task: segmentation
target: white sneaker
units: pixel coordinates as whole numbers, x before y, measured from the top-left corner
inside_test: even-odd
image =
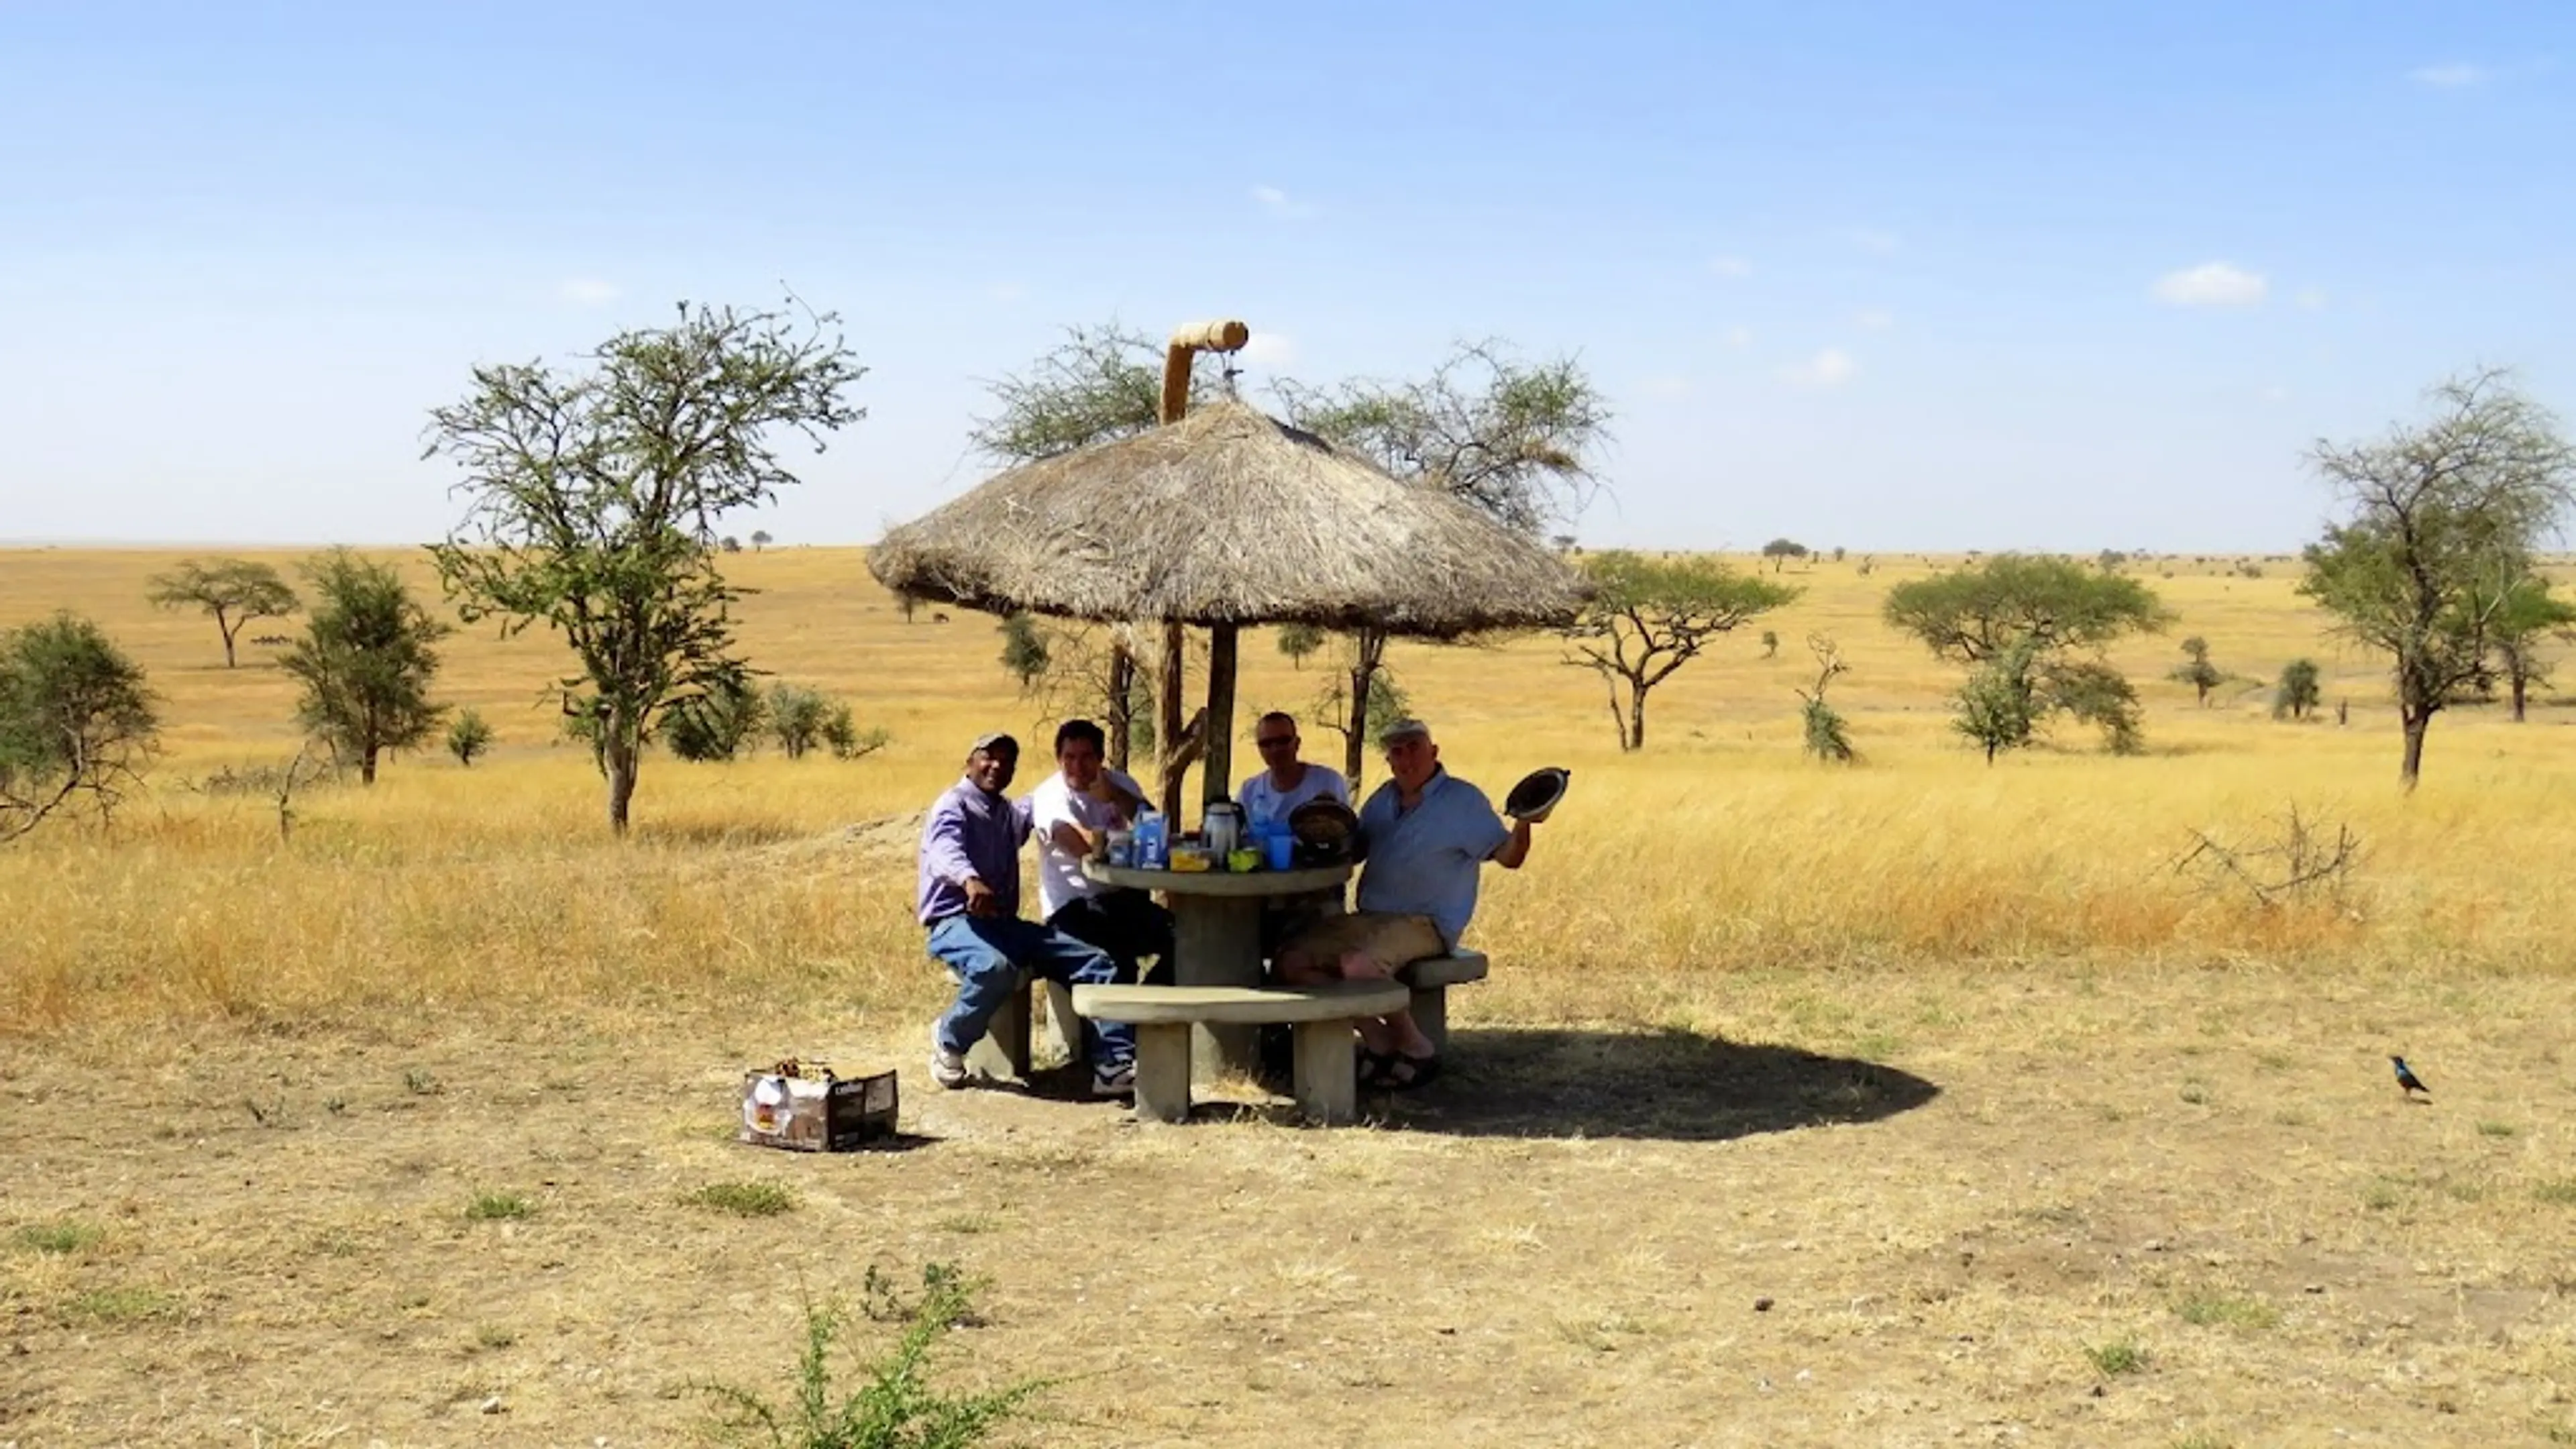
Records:
[[[944,1048],[934,1037],[933,1050],[930,1060],[930,1073],[934,1082],[945,1089],[957,1089],[967,1085],[971,1077],[963,1054]]]
[[[1094,1096],[1107,1098],[1131,1095],[1134,1089],[1135,1074],[1133,1058],[1120,1058],[1099,1064],[1094,1070],[1092,1090]]]

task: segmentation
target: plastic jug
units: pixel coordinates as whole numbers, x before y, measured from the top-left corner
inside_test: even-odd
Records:
[[[1134,863],[1137,868],[1156,871],[1168,869],[1168,838],[1165,818],[1158,812],[1146,811],[1139,816],[1134,827]]]
[[[1211,858],[1223,859],[1243,842],[1243,814],[1241,806],[1229,800],[1211,801],[1205,808],[1202,826]]]

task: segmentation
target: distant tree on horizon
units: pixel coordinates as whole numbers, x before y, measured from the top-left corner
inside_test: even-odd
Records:
[[[1787,561],[1793,558],[1803,560],[1810,556],[1811,551],[1807,546],[1785,537],[1779,537],[1766,542],[1761,549],[1761,555],[1772,561],[1775,574],[1779,573]]]
[[[1570,650],[1566,663],[1592,669],[1604,679],[1622,752],[1641,750],[1646,739],[1646,707],[1649,694],[1717,638],[1760,615],[1794,601],[1800,589],[1740,573],[1713,558],[1652,559],[1629,551],[1602,551],[1585,558],[1582,570],[1595,590],[1574,624],[1560,631]]]
[[[300,606],[296,595],[272,565],[235,558],[218,558],[210,566],[190,557],[170,571],[150,578],[149,602],[161,608],[197,607],[218,623],[227,668],[237,667],[235,643],[239,631],[255,618],[288,616]]]
[[[1894,585],[1882,606],[1886,623],[1921,640],[1936,657],[1968,664],[1972,671],[1959,696],[1960,729],[1985,748],[1989,763],[1998,752],[2028,744],[2048,715],[2061,712],[2101,728],[2113,753],[2134,753],[2143,747],[2135,689],[2099,655],[2106,645],[2131,633],[2159,633],[2174,617],[2146,585],[2125,575],[2102,573],[2065,558],[2005,553],[1947,573]]]

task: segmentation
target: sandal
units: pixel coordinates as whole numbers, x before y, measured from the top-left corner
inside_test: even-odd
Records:
[[[1360,1046],[1356,1051],[1358,1084],[1363,1088],[1382,1088],[1386,1085],[1385,1077],[1397,1059],[1397,1054],[1377,1052]]]
[[[1388,1066],[1380,1073],[1376,1084],[1386,1089],[1398,1091],[1419,1088],[1438,1078],[1442,1062],[1439,1056],[1415,1057],[1398,1052],[1390,1057]]]

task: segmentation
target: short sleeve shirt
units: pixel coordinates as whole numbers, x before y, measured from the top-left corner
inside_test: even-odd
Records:
[[[1057,823],[1071,823],[1086,831],[1097,832],[1113,828],[1118,817],[1112,804],[1072,790],[1060,771],[1036,787],[1027,799],[1032,828],[1039,846],[1038,872],[1039,901],[1042,919],[1051,918],[1070,902],[1099,894],[1110,888],[1083,875],[1080,857],[1063,849],[1051,836]],[[1115,770],[1104,770],[1115,783],[1132,792],[1142,795],[1132,779]]]
[[[1267,770],[1246,779],[1238,790],[1237,801],[1243,808],[1247,821],[1284,820],[1291,811],[1313,799],[1330,797],[1347,805],[1350,801],[1348,784],[1340,772],[1312,763],[1305,765],[1305,774],[1296,786],[1284,792],[1274,785]]]
[[[1476,908],[1482,865],[1509,841],[1511,833],[1480,788],[1437,769],[1418,804],[1409,812],[1399,812],[1399,787],[1391,780],[1374,792],[1359,813],[1359,831],[1367,851],[1355,902],[1359,911],[1428,916],[1449,948],[1454,951]]]

